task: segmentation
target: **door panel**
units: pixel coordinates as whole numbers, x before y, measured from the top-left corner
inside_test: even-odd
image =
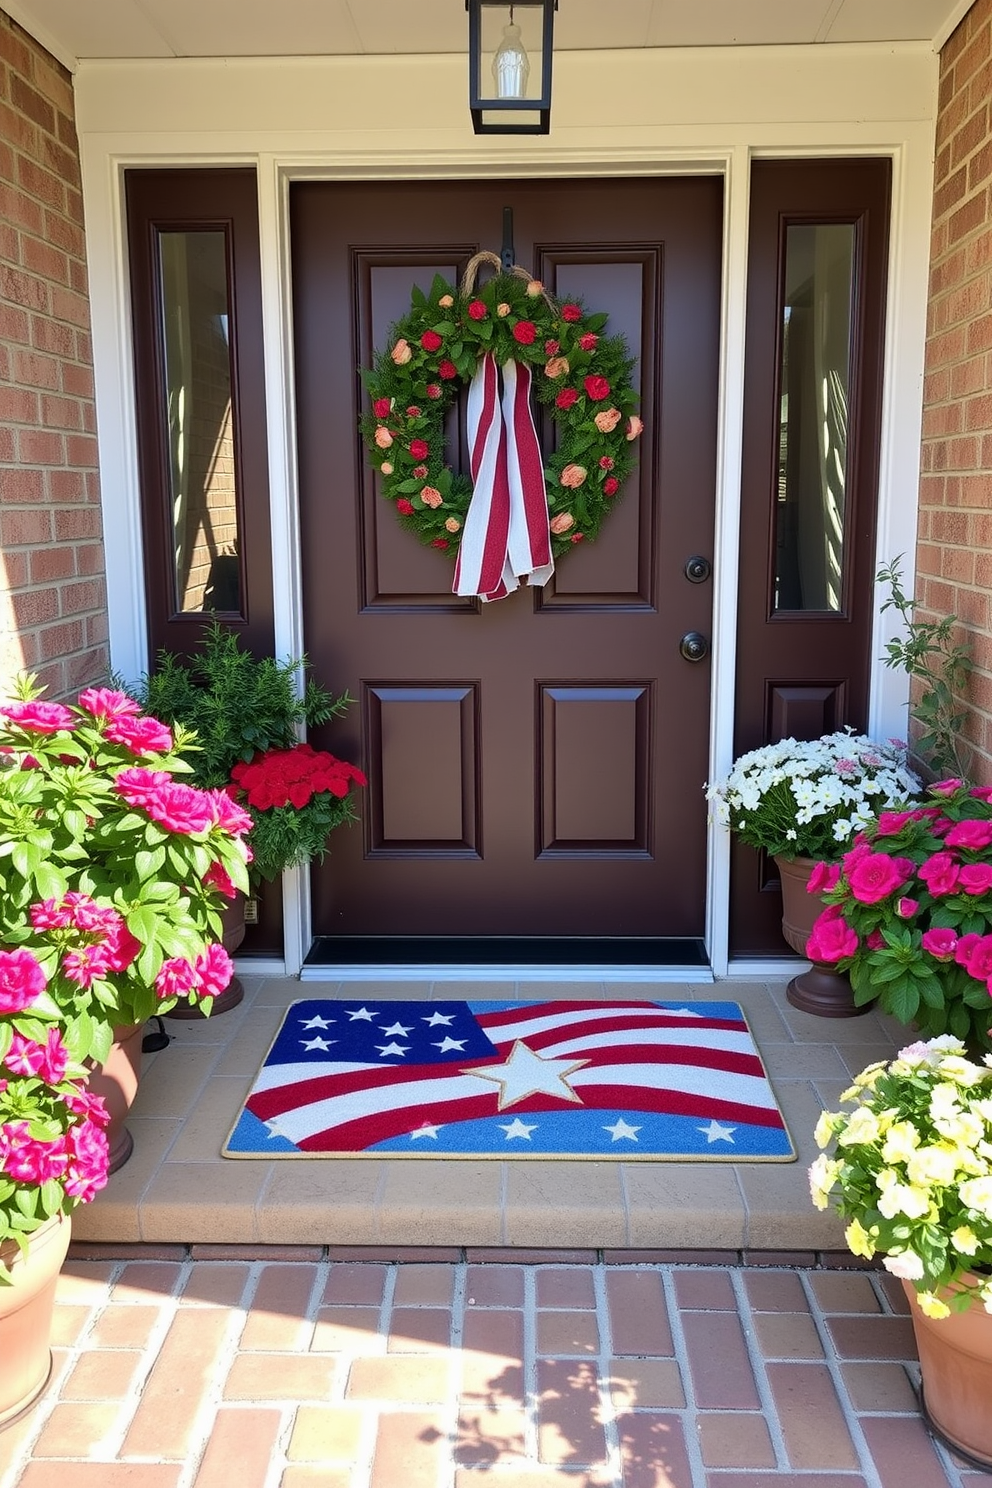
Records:
[[[705,910],[705,801],[710,669],[682,659],[678,641],[687,630],[710,631],[711,589],[685,579],[686,558],[712,552],[718,355],[722,184],[715,179],[659,181],[348,184],[307,183],[292,187],[291,210],[306,645],[318,676],[360,701],[319,743],[362,759],[371,779],[360,827],[340,832],[313,880],[314,928],[317,935],[700,936]],[[645,427],[636,470],[596,544],[569,553],[546,590],[523,589],[492,605],[451,595],[452,564],[401,530],[377,491],[356,431],[362,391],[356,372],[408,308],[411,287],[440,273],[454,282],[474,253],[497,240],[505,204],[513,207],[517,257],[559,297],[581,295],[590,309],[609,312],[609,331],[622,331],[635,354]],[[467,469],[462,410],[449,422],[449,458]]]
[[[849,725],[866,727],[873,597],[891,168],[887,160],[756,161],[752,169],[746,343],[735,755],[788,736],[807,740]],[[732,852],[731,951],[737,955],[786,955],[777,869],[773,863],[735,839]]]

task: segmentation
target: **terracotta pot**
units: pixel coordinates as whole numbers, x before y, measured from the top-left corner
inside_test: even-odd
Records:
[[[921,1407],[930,1430],[952,1448],[985,1467],[992,1467],[992,1316],[980,1304],[974,1303],[965,1311],[942,1319],[929,1318],[920,1310],[914,1285],[902,1282],[910,1304],[922,1375]]]
[[[245,938],[246,927],[245,916],[246,896],[239,891],[222,914],[222,945],[232,957]],[[216,1017],[238,1005],[243,1000],[244,992],[243,986],[238,976],[233,976],[227,988],[213,1002],[209,1016]],[[183,998],[163,1016],[175,1019],[201,1019],[207,1016],[187,999]]]
[[[133,1149],[133,1139],[125,1124],[126,1118],[136,1094],[141,1071],[143,1025],[139,1024],[115,1029],[113,1042],[106,1062],[91,1071],[87,1083],[91,1092],[103,1097],[111,1117],[107,1133],[109,1148],[109,1173],[114,1173],[128,1160]]]
[[[807,885],[818,860],[799,856],[792,858],[776,855],[774,859],[780,874],[783,904],[782,932],[786,941],[798,955],[806,957],[806,944],[814,923],[824,907],[820,897],[807,893]],[[810,970],[797,976],[788,985],[787,998],[791,1004],[804,1011],[823,1017],[853,1017],[866,1013],[871,1005],[856,1006],[848,975],[827,964],[813,963]]]
[[[55,1217],[30,1235],[28,1252],[23,1256],[13,1241],[0,1242],[0,1269],[5,1269],[11,1285],[0,1285],[0,1430],[13,1423],[35,1403],[47,1385],[52,1369],[50,1338],[57,1279],[69,1245],[71,1226],[69,1217]]]

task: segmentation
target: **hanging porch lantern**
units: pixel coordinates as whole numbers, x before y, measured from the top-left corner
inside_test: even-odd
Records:
[[[556,0],[466,0],[469,24],[470,108],[476,134],[549,134],[550,124],[553,28]],[[517,12],[526,12],[523,26],[519,22]]]

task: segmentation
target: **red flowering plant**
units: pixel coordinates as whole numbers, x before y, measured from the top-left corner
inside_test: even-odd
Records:
[[[354,812],[353,787],[367,785],[366,776],[357,767],[303,742],[292,747],[259,752],[249,761],[236,763],[231,774],[237,797],[243,800],[251,817],[252,875],[270,880],[289,867],[302,865],[326,855],[328,835],[339,825],[357,819]]]
[[[247,887],[249,815],[223,791],[202,791],[177,778],[191,769],[178,753],[184,742],[121,691],[87,688],[74,706],[40,701],[34,677],[20,682],[15,700],[0,708],[0,1013],[28,1021],[0,1032],[0,1112],[7,1124],[0,1133],[0,1173],[4,1173],[10,1121],[28,1119],[10,1112],[12,1080],[41,1055],[17,1053],[18,1069],[10,1064],[15,1033],[60,1061],[63,1048],[73,1067],[106,1059],[115,1026],[139,1024],[184,996],[208,1012],[212,998],[227,987],[233,968],[221,940],[221,912],[230,894]]]
[[[635,442],[643,429],[632,379],[634,363],[623,336],[606,334],[607,314],[589,312],[578,299],[556,301],[540,282],[518,271],[497,274],[479,287],[459,288],[436,275],[428,292],[415,285],[408,314],[389,329],[386,346],[362,374],[371,400],[360,426],[384,495],[402,521],[424,544],[456,555],[474,487],[468,474],[453,470],[446,461],[445,420],[462,386],[471,381],[481,358],[491,353],[500,367],[512,361],[530,368],[535,396],[555,426],[555,436],[543,461],[552,550],[557,558],[579,542],[595,539],[634,465]]]
[[[810,958],[848,970],[857,1005],[872,1002],[904,1023],[914,1023],[927,1037],[950,1033],[977,1051],[992,1049],[989,1031],[992,1020],[992,787],[971,787],[956,777],[929,786],[929,800],[903,810],[883,811],[861,832],[840,863],[819,863],[808,888],[828,904],[814,925],[806,948]]]

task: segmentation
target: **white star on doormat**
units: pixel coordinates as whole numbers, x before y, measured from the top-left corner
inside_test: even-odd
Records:
[[[531,1141],[531,1133],[538,1128],[536,1124],[525,1124],[517,1117],[509,1124],[499,1124],[506,1134],[507,1141],[517,1137]]]
[[[364,1006],[356,1010],[347,1009],[348,1015],[352,1021],[361,1020],[373,1022],[373,1013]]]
[[[636,1142],[640,1126],[630,1126],[621,1117],[612,1126],[606,1125],[603,1129],[611,1134],[613,1142],[623,1139],[629,1139]]]
[[[454,1015],[444,1015],[439,1012],[435,1012],[428,1018],[423,1018],[422,1021],[426,1022],[429,1026],[450,1025],[454,1020]]]
[[[397,1022],[388,1027],[382,1027],[381,1030],[387,1037],[397,1036],[404,1037],[408,1035],[410,1031],[409,1027]]]
[[[322,1016],[317,1015],[301,1023],[301,1029],[306,1030],[317,1028],[326,1029],[335,1021],[323,1018]]]
[[[582,1099],[568,1084],[567,1076],[588,1064],[590,1060],[544,1059],[519,1040],[514,1044],[504,1064],[463,1068],[461,1072],[499,1085],[498,1110],[503,1109],[534,1094],[554,1096],[574,1103],[583,1104]]]
[[[320,1036],[316,1036],[309,1040],[300,1040],[305,1051],[312,1051],[318,1049],[326,1052],[335,1041],[329,1041]]]
[[[706,1136],[708,1144],[721,1140],[733,1144],[733,1133],[736,1129],[735,1127],[725,1126],[713,1119],[708,1126],[701,1126],[696,1129]]]
[[[379,1052],[381,1057],[391,1056],[398,1057],[404,1056],[409,1046],[402,1046],[392,1041],[391,1043],[384,1046],[376,1046]]]
[[[442,1053],[452,1051],[463,1051],[466,1039],[456,1040],[446,1035],[445,1039],[435,1045]]]
[[[413,1140],[420,1138],[430,1138],[436,1141],[440,1128],[437,1126],[426,1123],[419,1128],[409,1133],[410,1139]]]

